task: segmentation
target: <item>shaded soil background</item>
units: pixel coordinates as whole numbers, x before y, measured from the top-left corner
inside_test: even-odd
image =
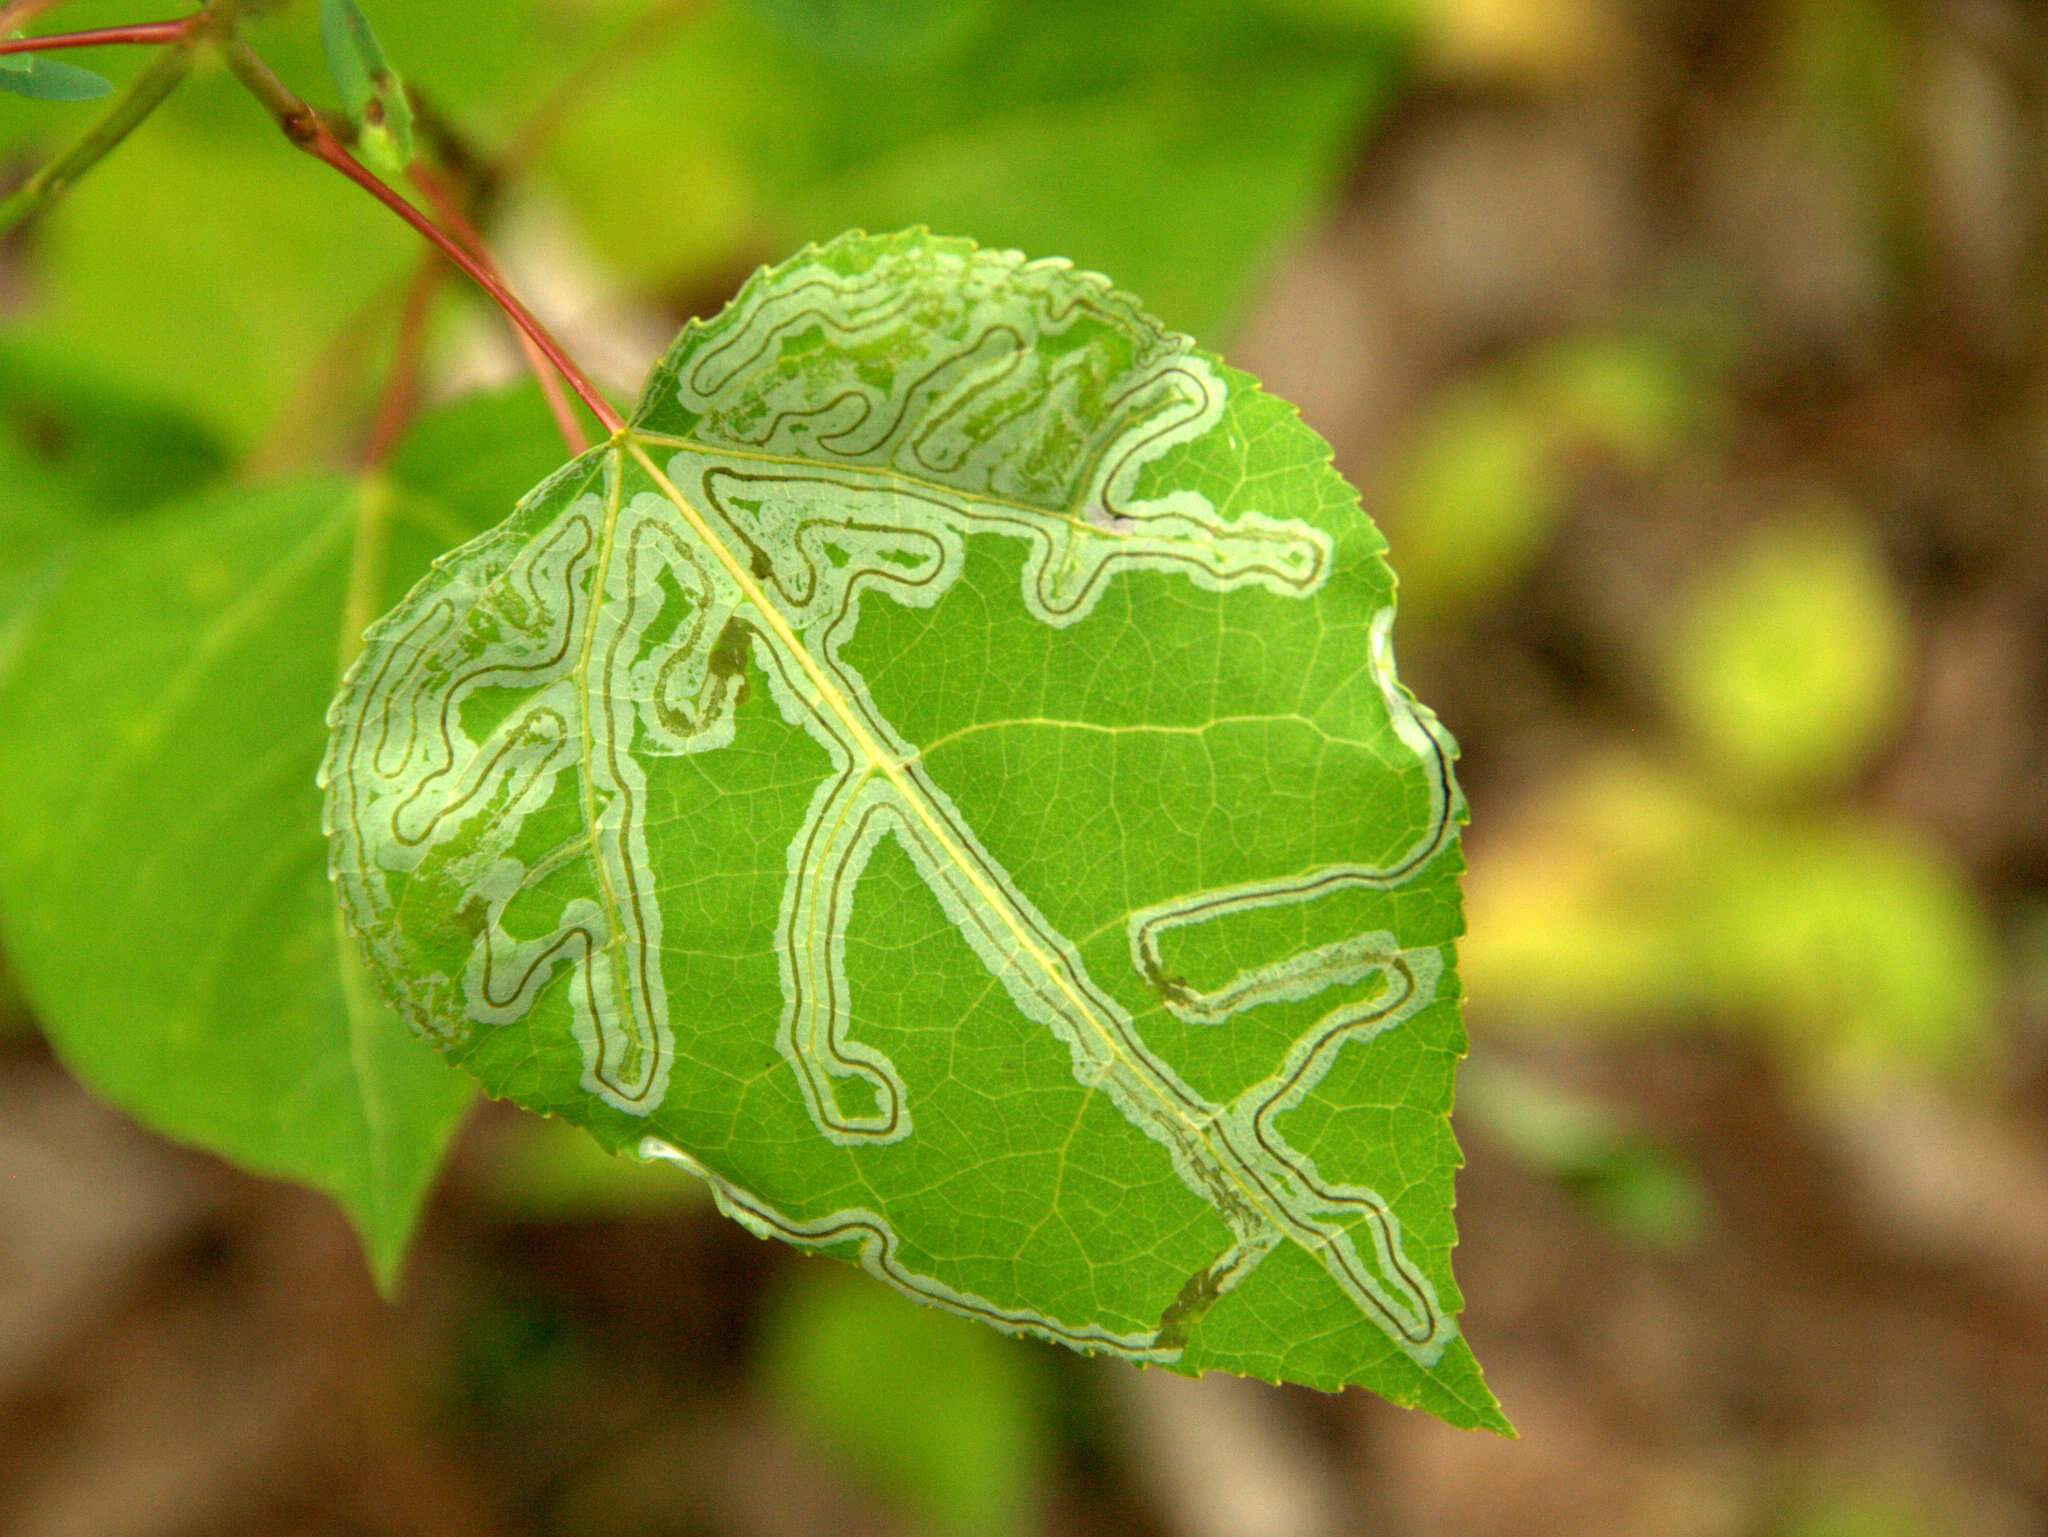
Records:
[[[1522,1439],[1465,1435],[1371,1399],[1182,1380],[1015,1345],[1034,1428],[1003,1444],[1026,1489],[1007,1530],[1226,1537],[1561,1533],[1868,1537],[2048,1533],[2048,65],[2048,17],[2024,0],[1915,5],[1463,2],[1442,7],[1422,69],[1364,143],[1341,199],[1280,264],[1228,353],[1302,406],[1387,529],[1404,579],[1403,675],[1460,736],[1471,806],[1470,1068],[1457,1122],[1470,1161],[1459,1188],[1466,1329]],[[0,1046],[0,1532],[46,1537],[267,1533],[876,1534],[947,1530],[911,1474],[873,1463],[764,1361],[816,1265],[760,1243],[685,1196],[522,1180],[532,1124],[495,1105],[470,1128],[429,1214],[402,1301],[377,1300],[343,1220],[325,1202],[151,1139],[77,1090],[29,1033]],[[1754,689],[1715,695],[1719,657]]]

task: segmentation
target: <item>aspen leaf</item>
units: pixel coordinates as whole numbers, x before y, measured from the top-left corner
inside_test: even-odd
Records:
[[[495,1093],[581,1124],[612,1150],[680,1164],[753,1232],[851,1260],[912,1298],[1012,1331],[1194,1374],[1211,1368],[1332,1389],[1357,1382],[1461,1424],[1506,1428],[1455,1322],[1450,1093],[1463,1042],[1454,967],[1462,809],[1448,735],[1395,679],[1384,543],[1293,408],[1152,320],[1100,276],[912,232],[845,236],[757,275],[719,317],[684,330],[621,432],[542,482],[500,527],[451,553],[372,631],[333,708],[325,776],[333,872],[367,960],[406,1019]]]

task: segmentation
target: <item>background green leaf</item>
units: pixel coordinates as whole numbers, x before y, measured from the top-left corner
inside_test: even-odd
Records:
[[[90,70],[33,54],[0,55],[0,91],[34,99],[60,101],[94,100],[110,93],[113,85],[106,78]]]
[[[4,674],[29,615],[62,572],[77,543],[96,526],[134,514],[210,479],[223,468],[223,452],[211,435],[176,412],[126,395],[10,339],[0,342],[0,677]]]
[[[462,407],[422,426],[383,481],[309,480],[256,489],[216,489],[95,535],[28,623],[0,701],[0,908],[13,966],[53,1045],[83,1081],[151,1126],[267,1172],[300,1178],[336,1195],[357,1223],[379,1274],[390,1280],[446,1140],[475,1091],[407,1037],[344,950],[318,832],[317,766],[349,575],[366,529],[382,602],[398,594],[437,551],[479,528],[546,456],[550,433],[536,401],[524,396]]]
[[[689,293],[778,251],[852,227],[885,228],[914,223],[971,231],[985,243],[1061,253],[1129,283],[1169,323],[1210,338],[1233,322],[1265,264],[1326,194],[1369,112],[1382,101],[1406,52],[1402,27],[1322,29],[1231,0],[1133,0],[1109,16],[1088,0],[968,7],[969,26],[916,67],[881,64],[855,49],[823,50],[785,23],[791,5],[717,9],[661,47],[636,54],[598,87],[548,158],[599,250],[645,285]],[[667,166],[661,198],[649,197],[648,165]],[[888,7],[844,8],[872,19]]]
[[[1358,1382],[1462,1424],[1505,1428],[1454,1321],[1449,1104],[1457,1055],[1458,798],[1447,737],[1395,682],[1387,639],[1393,596],[1379,535],[1296,414],[1087,274],[918,233],[841,239],[757,276],[717,321],[688,329],[651,380],[627,432],[551,475],[502,526],[451,556],[375,629],[334,708],[328,808],[337,878],[374,968],[410,1020],[499,1094],[586,1125],[610,1148],[681,1162],[752,1230],[853,1259],[912,1296],[1006,1328],[1196,1373],[1209,1367],[1333,1388]]]

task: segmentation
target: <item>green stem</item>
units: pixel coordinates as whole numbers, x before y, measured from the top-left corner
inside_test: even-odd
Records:
[[[189,37],[164,48],[69,149],[42,167],[35,175],[0,201],[0,232],[10,231],[41,216],[82,176],[140,125],[183,80],[191,68],[192,54]]]

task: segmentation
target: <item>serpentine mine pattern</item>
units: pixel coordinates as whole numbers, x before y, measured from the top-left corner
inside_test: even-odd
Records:
[[[1056,453],[1044,438],[1048,406],[1089,384],[1031,344],[1104,297],[1064,290],[1019,327],[1016,294],[999,295],[906,386],[822,388],[774,369],[788,336],[821,324],[847,346],[895,334],[906,322],[898,287],[830,275],[768,289],[678,368],[680,399],[707,416],[739,395],[717,443],[629,428],[543,527],[515,548],[486,540],[456,553],[386,627],[336,705],[337,740],[326,770],[337,874],[349,915],[389,974],[405,976],[392,884],[446,844],[479,934],[463,975],[410,983],[409,1018],[431,1036],[517,1021],[565,965],[586,1090],[626,1113],[649,1114],[663,1099],[674,1057],[670,1004],[659,964],[663,921],[645,834],[645,757],[712,751],[730,743],[749,662],[765,678],[776,710],[821,745],[832,763],[789,847],[775,943],[785,1002],[776,1039],[820,1136],[840,1145],[886,1144],[915,1136],[916,1099],[885,1053],[850,1036],[845,940],[862,871],[881,839],[894,837],[968,945],[1021,1012],[1066,1045],[1076,1075],[1167,1151],[1181,1180],[1223,1218],[1234,1239],[1151,1332],[1123,1333],[997,1304],[905,1267],[890,1221],[863,1207],[798,1221],[658,1137],[639,1150],[690,1167],[750,1228],[808,1246],[857,1244],[865,1267],[912,1295],[991,1322],[1142,1360],[1171,1361],[1184,1345],[1176,1313],[1207,1306],[1288,1240],[1311,1252],[1356,1305],[1419,1363],[1432,1364],[1456,1331],[1376,1192],[1325,1179],[1276,1125],[1317,1086],[1345,1045],[1399,1025],[1434,999],[1442,962],[1435,949],[1401,950],[1388,932],[1357,935],[1249,971],[1210,992],[1159,988],[1180,1020],[1216,1027],[1259,1005],[1379,982],[1368,998],[1331,1009],[1297,1041],[1273,1074],[1225,1105],[1207,1101],[1145,1043],[1130,1016],[983,845],[843,656],[866,599],[929,608],[961,575],[967,538],[993,535],[1026,545],[1021,597],[1032,617],[1057,628],[1082,623],[1119,572],[1175,572],[1200,587],[1309,598],[1328,577],[1330,539],[1306,523],[1249,513],[1227,521],[1198,493],[1136,498],[1140,470],[1215,425],[1225,406],[1224,382],[1181,338],[1163,337],[1099,390],[1103,418]],[[1128,915],[1131,965],[1157,986],[1162,934],[1254,909],[1404,883],[1452,837],[1454,797],[1443,740],[1392,680],[1386,609],[1372,625],[1373,664],[1396,734],[1427,768],[1433,798],[1427,830],[1391,866],[1329,865],[1286,878],[1200,891]],[[597,896],[567,900],[551,933],[514,940],[499,921],[516,895],[577,860],[592,870]],[[580,783],[583,830],[543,855],[512,853],[521,828],[567,773]],[[462,708],[480,689],[520,690],[520,705],[471,735]],[[864,1083],[872,1110],[842,1109],[838,1085]],[[624,493],[630,463],[658,489]],[[1352,1223],[1370,1236],[1370,1261],[1355,1248]],[[1032,483],[1016,464],[1056,464]]]

